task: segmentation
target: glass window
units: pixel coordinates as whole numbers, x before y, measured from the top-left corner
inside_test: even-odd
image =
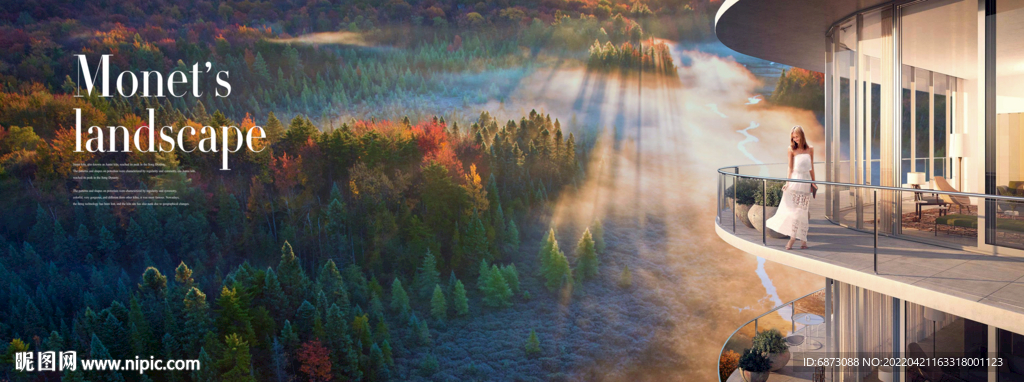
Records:
[[[996,31],[994,48],[995,58],[995,130],[996,140],[995,154],[996,193],[1013,196],[1024,196],[1024,41],[1021,37],[1024,26],[1024,0],[996,0],[995,5],[995,17],[988,17],[985,22],[994,22]],[[1004,202],[995,204],[996,208],[995,234],[988,242],[997,245],[1024,248],[1024,232],[1014,228],[1022,219],[1021,214],[1024,210],[1024,203]]]

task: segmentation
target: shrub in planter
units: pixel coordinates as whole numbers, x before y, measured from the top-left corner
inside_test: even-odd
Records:
[[[760,184],[754,195],[754,205],[749,209],[748,217],[753,227],[759,231],[763,231],[762,221],[771,218],[776,212],[782,198],[784,182],[776,181],[772,181],[767,183],[767,195],[762,189]],[[769,229],[768,234],[770,237],[784,239],[789,237]]]
[[[770,374],[771,364],[768,358],[761,354],[760,352],[749,349],[745,349],[739,360],[739,366],[743,371],[743,380],[749,382],[766,382]]]
[[[748,216],[750,207],[754,202],[755,192],[761,187],[761,183],[753,179],[738,178],[735,184],[727,188],[724,195],[729,201],[729,208],[732,208],[732,200],[735,194],[735,209],[734,214],[740,223],[750,228],[754,228]]]
[[[756,334],[753,339],[753,350],[767,356],[771,364],[771,371],[778,371],[789,362],[791,355],[789,351],[789,347],[781,333],[776,329],[769,329]]]

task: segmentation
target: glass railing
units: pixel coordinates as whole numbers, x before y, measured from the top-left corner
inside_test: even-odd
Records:
[[[786,380],[801,380],[814,381],[817,376],[825,376],[831,371],[824,368],[804,367],[802,360],[806,358],[826,357],[828,352],[825,319],[826,315],[825,288],[816,291],[781,305],[758,316],[736,329],[724,343],[720,354],[719,367],[720,382],[743,382],[742,371],[738,366],[738,360],[744,350],[752,348],[755,334],[774,329],[784,336],[789,348],[789,354],[775,358],[786,361],[787,365],[771,373],[791,377]]]
[[[1007,190],[1006,195],[991,195],[959,192],[941,178],[931,181],[928,189],[893,187],[837,182],[786,179],[787,164],[731,166],[719,169],[717,222],[722,228],[750,241],[770,245],[785,244],[785,236],[762,228],[765,221],[773,216],[781,198],[783,185],[789,182],[817,184],[818,192],[809,205],[810,232],[808,237],[811,243],[853,246],[878,254],[877,237],[888,237],[970,251],[979,251],[979,243],[1007,248],[1024,249],[1024,195],[1016,196],[1014,190]],[[814,163],[816,174],[821,178],[825,173],[825,163]],[[814,238],[824,230],[830,235],[819,235],[833,241],[822,243]],[[759,197],[767,193],[768,208],[763,208]],[[835,225],[847,228],[840,232]],[[985,219],[994,216],[994,222]]]

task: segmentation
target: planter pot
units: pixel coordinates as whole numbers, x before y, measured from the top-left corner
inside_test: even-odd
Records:
[[[770,376],[770,372],[765,372],[753,373],[742,369],[743,380],[747,382],[766,382]]]
[[[762,214],[765,209],[759,205],[754,205],[750,207],[748,214],[748,218],[753,227],[760,232],[763,230],[762,221]],[[769,237],[780,239],[788,239],[789,237],[769,229],[768,234]],[[777,207],[767,207],[767,215],[763,218],[766,220],[774,216],[777,210]]]
[[[771,362],[771,371],[777,371],[781,369],[787,365],[791,358],[791,352],[788,350],[782,353],[770,354],[768,358]]]
[[[736,206],[735,215],[739,222],[745,226],[749,228],[755,228],[751,221],[749,217],[749,211],[751,207],[750,205],[737,204]]]

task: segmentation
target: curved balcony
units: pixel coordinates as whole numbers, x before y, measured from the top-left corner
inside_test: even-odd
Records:
[[[814,373],[823,373],[827,371],[810,367],[797,366],[802,358],[824,355],[827,350],[826,330],[824,325],[825,309],[825,288],[821,289],[779,306],[758,316],[736,329],[724,343],[721,351],[719,363],[720,382],[744,382],[741,373],[736,364],[742,351],[751,347],[753,336],[760,331],[776,329],[785,335],[790,346],[791,358],[787,366],[772,374],[771,381],[814,381]]]
[[[1024,198],[967,193],[938,189],[934,190],[785,179],[786,164],[725,167],[719,170],[718,207],[715,232],[732,246],[765,259],[826,277],[1015,332],[1024,334],[1024,259],[1017,248],[1024,248],[1024,213]],[[810,207],[809,250],[784,250],[787,241],[759,228],[774,212],[758,215],[749,212],[761,208],[753,202],[757,194],[781,194],[781,185],[786,181],[818,184],[819,190]],[[815,163],[816,169],[822,169],[825,164]]]

